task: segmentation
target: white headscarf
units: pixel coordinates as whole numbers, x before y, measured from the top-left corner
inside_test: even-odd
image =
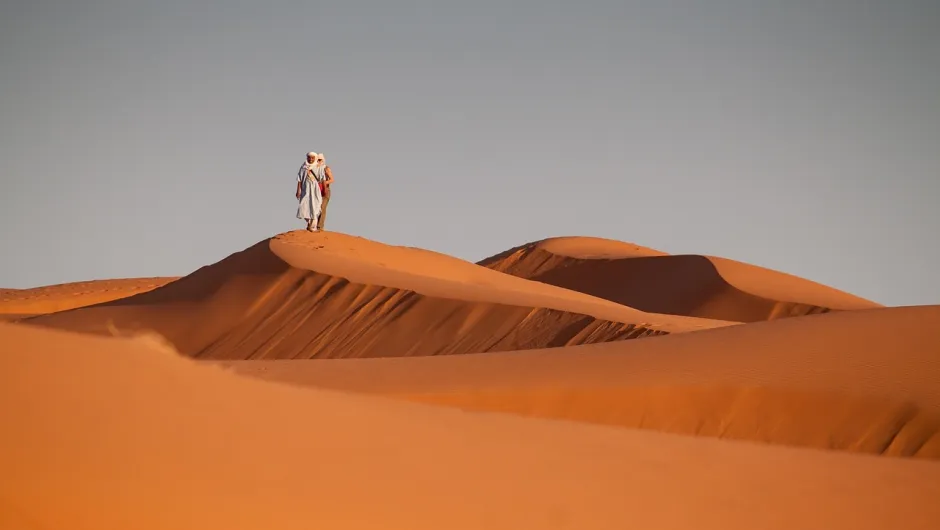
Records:
[[[314,152],[310,152],[299,170],[299,172],[301,179],[305,178],[309,178],[308,170],[312,172],[314,179],[318,181],[323,179],[325,177],[324,173],[323,166],[320,162],[322,155]],[[309,162],[308,158],[313,158],[314,162]]]

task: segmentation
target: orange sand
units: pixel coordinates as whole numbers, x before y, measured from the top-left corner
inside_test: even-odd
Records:
[[[154,340],[101,338],[7,324],[1,325],[0,400],[5,431],[0,439],[0,499],[5,527],[72,530],[137,529],[387,529],[645,528],[649,529],[936,528],[940,520],[940,463],[800,450],[517,417],[486,415],[255,381],[179,357]]]
[[[931,529],[940,527],[940,306],[886,308],[796,277],[706,256],[721,281],[690,268],[684,284],[673,270],[690,258],[597,238],[557,238],[505,252],[479,265],[420,249],[389,246],[341,234],[291,232],[266,241],[146,293],[134,289],[70,297],[66,288],[24,313],[58,311],[50,299],[71,309],[0,325],[0,529],[351,529],[624,529]],[[520,277],[555,278],[559,285]]]
[[[558,349],[426,359],[372,360],[365,362],[227,362],[238,372],[273,380],[388,395],[479,410],[488,410],[697,435],[902,456],[940,457],[940,305],[834,313],[634,341]]]
[[[624,243],[594,238],[555,238],[522,246],[484,260],[480,264],[501,272],[585,293],[649,312],[741,322],[749,322],[841,310],[870,309],[881,305],[814,282],[776,271],[722,258],[693,255],[668,255],[658,251]]]
[[[263,242],[154,291],[92,307],[30,319],[31,324],[103,334],[118,330],[150,329],[159,332],[185,354],[201,358],[232,359],[277,359],[436,355],[537,348],[619,340],[729,325],[725,322],[646,313],[588,295],[510,276],[458,259],[419,249],[394,247],[335,233],[292,232]]]
[[[11,317],[15,315],[19,318],[56,312],[110,301],[149,291],[162,286],[177,279],[170,277],[160,277],[156,278],[139,278],[77,282],[27,289],[0,289],[0,320],[5,316]]]

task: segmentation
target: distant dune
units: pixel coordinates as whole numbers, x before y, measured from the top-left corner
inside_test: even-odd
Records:
[[[668,255],[659,251],[619,242],[595,238],[554,238],[522,246],[481,261],[481,265],[509,274],[585,293],[649,312],[741,322],[751,322],[843,310],[852,310],[882,307],[878,304],[823,285],[777,271],[722,258],[693,255]]]
[[[175,277],[155,277],[89,281],[69,283],[26,289],[0,289],[0,320],[5,316],[10,318],[44,314],[67,310],[123,298],[155,289],[175,280]]]
[[[336,233],[316,234],[298,231],[270,239],[154,291],[98,305],[29,319],[30,324],[103,334],[141,329],[157,331],[183,353],[199,358],[274,359],[441,355],[560,346],[620,340],[727,325],[722,322],[667,315],[653,315],[584,294],[499,273],[471,263],[424,250],[389,246]]]
[[[801,450],[527,418],[475,413],[256,381],[178,356],[154,339],[122,339],[81,336],[23,325],[0,324],[0,404],[0,419],[5,430],[0,440],[0,527],[15,529],[82,530],[311,529],[515,530],[519,528],[781,530],[816,528],[934,530],[940,521],[940,463]]]

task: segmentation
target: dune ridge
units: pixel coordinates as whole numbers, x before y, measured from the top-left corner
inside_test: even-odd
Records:
[[[552,347],[630,339],[728,325],[718,321],[646,313],[585,294],[510,276],[458,259],[423,250],[395,247],[335,233],[313,234],[299,231],[278,235],[155,290],[119,300],[25,320],[30,324],[101,334],[122,330],[148,329],[160,333],[188,356],[216,359],[274,359],[440,355]]]
[[[178,279],[177,277],[144,277],[135,278],[83,281],[45,286],[28,289],[0,289],[0,317],[5,316],[20,318],[68,310],[123,298],[155,289]]]
[[[738,322],[750,322],[837,311],[875,308],[881,305],[812,281],[769,269],[718,257],[693,255],[673,255],[627,243],[595,238],[553,238],[521,246],[480,261],[480,265],[512,275],[589,294],[647,312],[688,316]]]
[[[792,449],[511,416],[464,413],[447,408],[256,381],[182,357],[153,340],[96,337],[23,325],[0,324],[0,401],[18,405],[0,409],[0,425],[17,426],[0,436],[0,504],[0,521],[26,523],[45,529],[95,530],[125,528],[148,530],[299,528],[323,527],[356,530],[376,528],[452,529],[585,528],[716,529],[881,528],[934,529],[940,522],[940,463]],[[312,364],[408,363],[417,359],[306,361]],[[510,360],[510,354],[481,354]]]
[[[479,265],[516,276],[527,278],[583,260],[606,259],[617,259],[638,257],[667,256],[665,252],[631,243],[603,238],[578,236],[548,238],[514,247],[479,261]]]
[[[434,393],[409,393],[386,394],[406,400],[451,406],[466,410],[509,413],[532,417],[559,419],[688,435],[897,457],[940,459],[940,416],[926,412],[908,402],[897,402],[831,392],[812,392],[762,387],[704,385],[706,386],[643,386],[632,388],[576,388],[572,389],[542,388],[479,389]]]
[[[940,459],[940,336],[940,306],[919,306],[832,313],[650,338],[640,341],[588,345],[544,351],[522,351],[443,358],[382,360],[266,363],[234,362],[225,364],[243,374],[281,382],[370,393],[473,410],[501,412],[702,436],[864,453]]]

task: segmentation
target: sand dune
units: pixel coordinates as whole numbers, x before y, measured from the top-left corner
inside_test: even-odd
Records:
[[[172,277],[156,277],[154,278],[137,278],[76,282],[26,289],[0,289],[0,317],[17,318],[52,313],[110,301],[149,291],[162,286],[176,279]]]
[[[26,320],[31,324],[102,334],[139,329],[154,330],[170,340],[182,353],[199,358],[252,359],[320,358],[436,355],[537,348],[621,340],[728,325],[724,322],[646,313],[588,295],[506,275],[458,259],[423,250],[390,246],[336,233],[292,232],[267,240],[168,285],[143,294],[103,304]]]
[[[704,436],[889,455],[940,459],[940,305],[832,313],[625,342],[546,350],[423,359],[398,359],[338,362],[227,363],[241,373],[284,382],[382,394],[476,410],[488,410]]]
[[[568,266],[580,260],[617,259],[641,257],[664,256],[669,254],[658,250],[639,246],[632,243],[602,238],[578,236],[580,237],[557,237],[517,246],[480,261],[479,264],[492,269],[522,277],[530,277],[562,267]]]
[[[585,293],[649,312],[742,322],[750,322],[842,310],[870,309],[881,305],[821,284],[769,269],[717,257],[692,255],[672,255],[626,243],[594,238],[555,238],[522,246],[483,260],[480,264],[501,272]]]
[[[22,325],[0,324],[0,401],[0,416],[4,431],[0,439],[0,522],[7,528],[86,530],[134,529],[383,529],[656,528],[667,529],[934,529],[940,524],[940,463],[812,451],[500,415],[488,415],[264,382],[241,377],[176,355],[152,339],[97,338]],[[673,336],[676,343],[692,337],[727,333],[722,331]],[[326,363],[385,363],[385,359]],[[666,343],[658,338],[633,342]],[[486,355],[508,361],[512,355]]]
[[[940,306],[887,308],[793,276],[720,258],[670,255],[637,245],[594,238],[555,238],[513,249],[478,265],[426,250],[391,246],[337,233],[291,232],[266,240],[182,278],[93,282],[2,292],[1,318],[34,314],[14,324],[0,322],[0,528],[52,529],[447,528],[649,528],[653,529],[940,528]]]

